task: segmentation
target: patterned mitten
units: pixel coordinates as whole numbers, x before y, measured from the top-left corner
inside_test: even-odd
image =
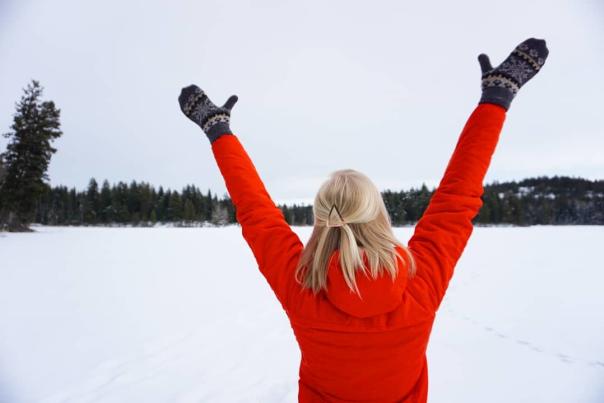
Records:
[[[508,110],[513,99],[521,87],[536,74],[542,68],[549,53],[544,40],[529,38],[517,46],[509,56],[500,65],[495,68],[492,67],[489,58],[486,54],[479,55],[478,58],[482,72],[482,95],[479,103],[493,103],[501,106]]]
[[[212,144],[217,138],[223,134],[233,134],[229,126],[230,120],[230,113],[238,98],[235,94],[231,96],[222,107],[216,106],[207,96],[204,91],[195,85],[191,85],[182,89],[178,99],[181,109],[186,116],[198,125],[205,133]]]

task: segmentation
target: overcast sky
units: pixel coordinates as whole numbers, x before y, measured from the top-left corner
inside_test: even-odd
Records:
[[[150,1],[0,0],[0,132],[9,131],[15,104],[30,79],[38,79],[45,88],[44,98],[53,100],[61,110],[63,136],[57,141],[49,170],[51,184],[85,189],[91,177],[112,182],[137,180],[179,190],[188,183],[222,195],[227,191],[204,133],[182,115],[177,100],[181,87],[194,83],[203,88],[214,102],[221,105],[233,93],[240,97],[232,112],[231,127],[248,151],[275,202],[311,201],[319,186],[333,169],[352,168],[366,173],[381,190],[438,185],[461,129],[480,97],[480,70],[476,57],[481,51],[489,54],[494,65],[499,64],[518,43],[531,36],[546,39],[551,53],[543,70],[522,89],[512,104],[485,183],[546,175],[565,175],[604,179],[604,5],[603,1],[515,0],[489,5],[482,1],[428,2],[378,1]],[[4,150],[8,140],[1,137],[0,151]]]

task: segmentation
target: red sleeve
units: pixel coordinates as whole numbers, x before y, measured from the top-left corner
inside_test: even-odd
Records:
[[[473,230],[472,221],[482,207],[483,181],[496,147],[506,114],[504,108],[494,104],[479,104],[472,113],[464,127],[442,179],[433,195],[427,208],[415,227],[414,233],[408,244],[417,261],[417,276],[409,282],[409,293],[431,311],[436,311],[443,299],[456,264],[460,257]]]
[[[260,270],[284,308],[287,306],[288,291],[294,283],[294,273],[303,245],[297,235],[289,226],[280,208],[276,206],[264,186],[250,158],[236,136],[229,134],[225,134],[216,139],[212,144],[212,150],[230,196],[235,207],[236,217],[242,228],[242,234],[252,251]]]

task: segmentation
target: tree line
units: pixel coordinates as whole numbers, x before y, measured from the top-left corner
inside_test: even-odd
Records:
[[[35,222],[50,225],[97,225],[122,224],[146,226],[158,223],[172,223],[176,225],[226,225],[236,223],[236,209],[227,194],[220,198],[209,190],[204,194],[197,186],[189,185],[179,191],[154,187],[144,182],[121,182],[112,185],[105,179],[100,189],[96,179],[92,178],[87,189],[81,191],[63,186],[48,187],[36,204]],[[474,220],[474,224],[500,224],[521,225],[604,224],[604,180],[595,181],[564,176],[543,177],[497,183],[484,185],[483,204]],[[400,191],[385,190],[382,195],[394,226],[412,225],[422,216],[434,191],[424,186]],[[314,219],[311,205],[294,205],[277,204],[289,225],[313,225]]]
[[[195,185],[188,185],[180,191],[155,187],[145,182],[120,182],[112,185],[105,179],[101,185],[92,177],[87,188],[81,191],[63,186],[51,187],[48,182],[47,170],[52,154],[58,151],[50,144],[62,135],[60,128],[60,111],[52,101],[41,101],[42,89],[38,81],[32,80],[17,103],[10,132],[4,134],[9,140],[6,151],[0,154],[0,230],[19,231],[30,231],[28,224],[32,222],[50,225],[106,225],[110,224],[151,225],[158,223],[174,223],[178,225],[224,225],[236,222],[236,211],[228,195],[219,198],[209,190],[204,195]],[[545,224],[604,224],[604,181],[559,176],[541,177],[485,185],[482,197],[483,205],[474,220],[474,224],[503,224],[522,225]],[[424,186],[399,191],[387,190],[381,193],[394,226],[414,224],[422,216],[434,191]],[[314,225],[312,206],[294,204],[290,206],[278,205],[290,225]]]

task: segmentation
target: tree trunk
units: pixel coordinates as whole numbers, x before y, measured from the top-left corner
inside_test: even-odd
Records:
[[[7,230],[10,232],[33,232],[33,230],[29,228],[26,224],[22,223],[20,219],[17,214],[11,211],[9,211],[8,215],[7,226]]]

